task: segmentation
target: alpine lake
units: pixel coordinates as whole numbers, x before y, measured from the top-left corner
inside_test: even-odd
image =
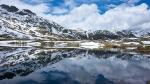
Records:
[[[115,48],[99,48],[83,47],[80,45],[81,41],[43,41],[25,40],[21,41],[15,40],[12,41],[9,40],[5,41],[0,41],[0,84],[150,84],[150,53],[139,52],[135,51],[126,50]]]

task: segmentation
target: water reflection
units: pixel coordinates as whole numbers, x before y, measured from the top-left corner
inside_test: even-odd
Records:
[[[94,50],[72,49],[51,49],[29,48],[13,48],[1,47],[0,50],[0,84],[54,84],[146,84],[150,79],[150,60],[149,55],[140,54],[124,53],[120,51],[112,50]]]

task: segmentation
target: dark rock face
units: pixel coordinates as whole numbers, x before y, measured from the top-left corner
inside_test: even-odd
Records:
[[[132,33],[134,32],[124,30],[123,31],[119,31],[115,32],[121,37],[119,38],[124,37],[129,37],[127,38],[133,37],[137,37]]]
[[[23,9],[23,10],[16,13],[16,14],[23,15],[37,15],[31,11],[27,9]]]
[[[1,5],[0,6],[1,8],[7,10],[9,12],[16,12],[16,14],[23,15],[37,15],[31,11],[27,9],[23,9],[22,11],[18,11],[20,10],[14,6],[10,6],[3,4]]]
[[[90,40],[91,39],[97,40],[100,39],[119,39],[119,36],[109,31],[105,30],[98,30],[92,33],[89,33]]]
[[[31,11],[27,9],[24,9],[25,12],[30,14],[37,15]]]
[[[3,4],[1,5],[0,6],[0,7],[8,11],[9,12],[17,12],[19,9],[14,6],[10,6]]]

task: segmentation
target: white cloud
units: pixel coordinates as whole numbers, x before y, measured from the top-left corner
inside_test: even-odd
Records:
[[[46,17],[68,28],[82,28],[86,30],[95,30],[100,29],[117,30],[128,29],[136,27],[138,25],[142,25],[150,22],[150,11],[148,10],[148,6],[146,4],[142,4],[138,6],[130,6],[126,4],[122,4],[122,5],[116,7],[116,8],[109,10],[104,14],[100,14],[98,8],[96,4],[92,4],[88,5],[86,4],[84,4],[79,7],[74,8],[69,14],[59,16],[51,15],[47,15]]]
[[[111,9],[117,7],[117,5],[112,4],[108,4],[110,5],[107,5],[107,9]]]
[[[128,0],[129,5],[130,4],[132,4],[142,1],[140,0]]]
[[[62,25],[68,28],[78,28],[76,27],[83,28],[91,28],[91,24],[92,25],[94,26],[92,22],[89,21],[91,21],[95,18],[95,15],[98,15],[99,17],[99,11],[96,5],[95,4],[89,5],[91,6],[84,4],[82,6],[74,8],[69,14],[59,16],[51,15],[47,15],[47,19],[48,17],[49,19],[61,24]],[[93,19],[92,18],[93,16]]]
[[[65,4],[65,6],[69,6],[69,9],[71,9],[75,7],[77,5],[74,0],[64,0]]]
[[[68,12],[70,10],[63,8],[57,7],[53,7],[51,13],[54,14],[63,14]]]

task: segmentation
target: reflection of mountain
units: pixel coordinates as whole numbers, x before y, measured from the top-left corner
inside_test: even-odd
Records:
[[[48,64],[53,64],[63,59],[64,58],[72,57],[76,55],[79,51],[77,50],[65,50],[67,51],[61,50],[49,50],[51,51],[43,50],[39,50],[32,48],[2,48],[0,54],[1,55],[0,62],[0,78],[2,79],[9,78],[9,75],[13,75],[14,76],[18,75],[23,76],[27,75],[34,71],[47,65]],[[8,73],[8,77],[7,75]],[[11,76],[10,78],[12,78]]]
[[[89,51],[83,50],[74,49],[59,50],[54,49],[52,50],[45,50],[25,48],[20,48],[16,49],[10,49],[8,53],[3,48],[3,52],[1,52],[0,67],[0,71],[1,79],[9,78],[13,78],[13,79],[9,80],[1,80],[0,83],[10,83],[10,82],[15,84],[17,82],[21,84],[25,82],[30,82],[34,84],[41,83],[54,83],[58,84],[62,83],[69,84],[85,84],[87,83],[92,84],[96,84],[100,82],[100,81],[105,83],[103,84],[145,84],[146,81],[150,79],[150,59],[147,57],[143,55],[122,53],[117,51],[105,51],[103,50],[98,52],[93,50]],[[5,54],[10,53],[10,54],[6,56],[2,55],[2,53],[7,53]],[[17,78],[12,76],[22,76],[24,77]]]

